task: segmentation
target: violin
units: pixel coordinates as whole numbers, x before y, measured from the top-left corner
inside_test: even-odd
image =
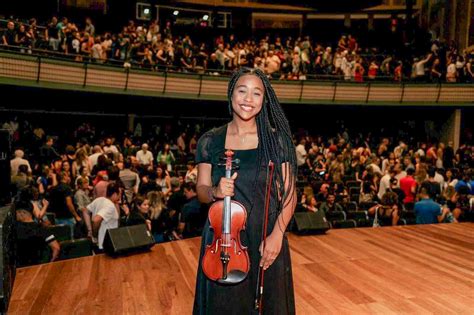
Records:
[[[217,201],[212,204],[209,210],[208,217],[210,225],[214,232],[213,240],[211,244],[206,246],[205,253],[202,259],[202,269],[207,278],[221,284],[231,285],[240,283],[247,277],[250,267],[250,263],[247,248],[241,244],[240,237],[240,232],[245,229],[247,217],[247,211],[243,205],[235,200],[231,200],[231,196],[225,196],[224,200]],[[230,150],[225,151],[226,158],[225,169],[225,178],[231,178],[233,158],[234,153]]]

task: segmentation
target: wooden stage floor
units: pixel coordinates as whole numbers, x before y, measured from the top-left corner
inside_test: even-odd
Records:
[[[474,314],[474,223],[450,224],[330,230],[326,235],[312,236],[289,235],[294,276],[297,314],[416,314],[436,313],[441,314]],[[195,276],[199,250],[200,238],[155,245],[151,252],[115,259],[102,255],[18,269],[8,314],[191,314],[195,283]]]

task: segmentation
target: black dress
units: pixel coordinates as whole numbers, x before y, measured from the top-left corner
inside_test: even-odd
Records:
[[[229,286],[222,286],[208,279],[202,271],[201,261],[207,244],[213,243],[213,232],[209,227],[208,219],[203,231],[195,294],[193,314],[254,314],[254,306],[260,257],[259,248],[261,240],[264,212],[264,200],[266,180],[266,165],[261,165],[257,183],[255,184],[257,170],[257,149],[249,150],[234,150],[234,157],[240,159],[238,174],[235,184],[235,194],[234,199],[242,203],[247,210],[247,219],[246,230],[241,232],[241,240],[244,246],[248,246],[248,252],[250,259],[250,270],[246,279],[237,285]],[[295,308],[291,265],[288,241],[284,235],[281,251],[279,255],[272,265],[265,271],[263,305],[264,314],[295,314]],[[202,136],[198,143],[196,163],[207,163],[212,164],[212,183],[215,187],[225,174],[225,168],[216,164],[223,162],[220,158],[224,157],[227,125],[211,130]],[[275,209],[275,199],[273,195],[269,211],[268,236],[272,231],[278,215]]]

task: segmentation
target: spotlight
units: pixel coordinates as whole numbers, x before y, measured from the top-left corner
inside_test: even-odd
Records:
[[[150,13],[150,9],[149,8],[145,8],[143,11],[145,15],[148,15]]]
[[[178,16],[179,12],[178,10],[175,10],[173,13],[174,16]]]
[[[202,19],[205,21],[208,21],[209,17],[209,15],[205,14]]]

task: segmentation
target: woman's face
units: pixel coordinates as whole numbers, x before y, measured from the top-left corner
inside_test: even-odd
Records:
[[[149,200],[147,199],[145,199],[142,204],[141,204],[139,208],[140,212],[145,214],[148,213],[149,209]]]
[[[240,118],[241,120],[248,121],[255,118],[256,115],[261,111],[264,98],[264,89],[262,81],[256,75],[243,75],[238,80],[232,94],[232,105],[234,116]]]
[[[158,167],[157,170],[157,176],[161,177],[163,174],[163,169],[160,167]]]
[[[70,166],[69,162],[65,162],[67,161],[63,162],[62,167],[64,171],[66,171],[70,170]]]

